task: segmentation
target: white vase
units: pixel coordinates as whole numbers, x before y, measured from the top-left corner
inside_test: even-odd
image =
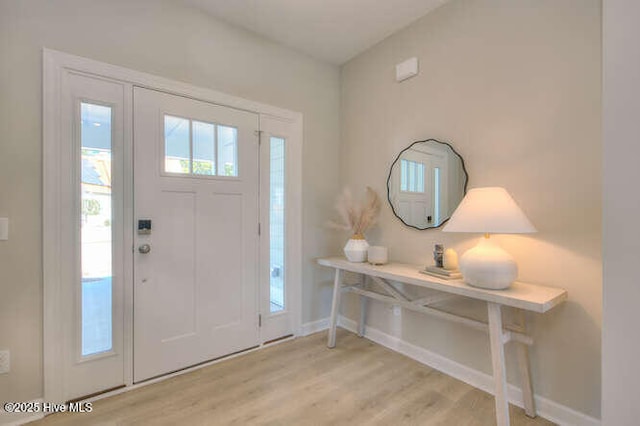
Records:
[[[344,253],[346,258],[351,262],[365,262],[367,259],[367,252],[369,245],[362,235],[358,234],[354,234],[352,238],[348,240],[344,248]]]

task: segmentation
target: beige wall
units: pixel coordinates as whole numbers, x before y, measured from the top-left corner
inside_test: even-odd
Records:
[[[470,186],[505,186],[540,231],[532,236],[500,236],[494,237],[519,261],[521,281],[564,287],[569,291],[569,301],[546,315],[531,315],[536,343],[531,354],[535,391],[540,395],[594,417],[600,417],[600,352],[602,287],[601,246],[601,60],[600,1],[596,0],[453,0],[347,63],[342,69],[341,116],[341,181],[355,190],[370,184],[386,199],[386,177],[393,158],[413,141],[430,137],[450,142],[464,158],[470,175]],[[369,324],[471,367],[489,373],[491,366],[486,335],[410,312],[394,318],[389,309],[374,303]],[[402,226],[385,203],[379,228],[367,235],[371,243],[388,245],[391,259],[426,264],[436,241],[463,251],[475,244],[476,237],[443,233],[439,230],[418,231]],[[401,83],[394,82],[394,65],[414,55],[420,59],[420,75]],[[511,350],[507,349],[510,381],[517,383]],[[352,299],[346,312],[354,319],[357,309]],[[478,310],[477,306],[456,306],[461,309]]]
[[[304,113],[303,186],[303,217],[304,259],[303,274],[304,322],[328,316],[326,287],[314,284],[331,279],[329,273],[313,266],[312,258],[333,251],[334,245],[322,227],[332,207],[334,194],[339,190],[337,159],[339,155],[339,71],[337,67],[324,64],[208,17],[199,11],[181,6],[176,1],[136,0],[59,0],[53,1],[19,0],[1,0],[0,5],[0,217],[10,217],[10,241],[0,241],[0,349],[11,349],[12,371],[0,377],[0,401],[33,399],[42,396],[42,282],[41,229],[42,211],[41,158],[42,152],[41,127],[41,50],[42,46],[190,83]]]
[[[43,46],[151,73],[302,112],[305,120],[303,179],[304,270],[303,323],[327,316],[330,274],[313,266],[311,258],[337,251],[339,238],[323,229],[341,182],[357,189],[371,184],[385,197],[387,170],[396,154],[412,141],[430,136],[451,142],[465,158],[473,186],[502,185],[510,191],[541,232],[530,237],[508,236],[497,238],[519,260],[521,280],[566,287],[571,295],[568,303],[544,317],[533,315],[536,344],[531,356],[537,393],[598,418],[600,411],[601,243],[600,87],[600,5],[598,0],[454,0],[346,64],[339,82],[338,70],[169,1],[135,0],[0,0],[0,216],[11,219],[11,240],[0,243],[0,348],[12,351],[12,373],[0,376],[0,400],[26,400],[42,396],[41,159],[41,50]],[[486,336],[409,312],[397,319],[379,305],[375,305],[370,318],[372,326],[397,333],[404,339],[483,371],[491,371]],[[371,242],[389,245],[392,259],[425,263],[435,242],[442,242],[461,251],[475,244],[472,237],[406,229],[385,206],[380,227],[369,235]],[[421,75],[400,84],[394,82],[394,65],[412,55],[420,58]]]
[[[640,295],[640,270],[637,263],[640,258],[640,227],[637,222],[640,217],[640,198],[635,187],[640,180],[640,169],[637,162],[640,157],[638,110],[640,112],[640,57],[637,52],[640,35],[640,2],[624,0],[605,0],[603,12],[603,63],[604,69],[603,92],[603,143],[604,165],[603,210],[604,317],[603,322],[603,425],[633,426],[638,424],[640,416],[640,406],[638,396],[638,381],[640,376],[640,335],[637,330]]]

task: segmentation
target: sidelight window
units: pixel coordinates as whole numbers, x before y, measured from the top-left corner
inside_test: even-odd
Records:
[[[81,203],[80,207],[81,245],[81,282],[82,338],[81,351],[83,357],[111,350],[112,346],[112,171],[112,107],[82,102],[81,107],[81,124],[80,128],[81,144]]]
[[[269,214],[270,222],[269,226],[270,244],[270,313],[285,310],[285,282],[284,278],[285,256],[285,139],[277,137],[270,137],[270,201]]]

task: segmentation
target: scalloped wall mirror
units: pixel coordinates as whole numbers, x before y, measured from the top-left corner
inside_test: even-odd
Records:
[[[466,193],[468,175],[462,158],[453,148],[450,144],[433,139],[428,139],[414,142],[399,153],[391,167],[387,181],[388,199],[394,213],[405,225],[420,230],[440,227],[448,220]]]

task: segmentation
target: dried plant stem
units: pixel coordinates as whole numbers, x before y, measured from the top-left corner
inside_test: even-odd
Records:
[[[360,239],[364,239],[364,233],[373,226],[377,222],[381,207],[380,199],[376,192],[371,188],[367,186],[364,201],[361,203],[356,202],[351,193],[346,187],[338,197],[335,207],[340,217],[341,222],[331,222],[330,225],[335,228],[349,230],[353,233],[353,238]]]

